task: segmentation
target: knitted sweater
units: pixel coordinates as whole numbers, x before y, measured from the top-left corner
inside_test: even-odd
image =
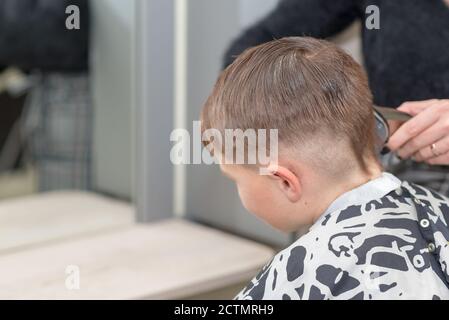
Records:
[[[276,9],[256,24],[248,29],[234,42],[226,54],[225,65],[230,64],[236,56],[249,47],[287,36],[310,36],[318,38],[327,38],[333,36],[343,30],[358,18],[364,22],[368,15],[365,8],[370,5],[377,5],[380,10],[380,29],[369,30],[364,27],[362,32],[364,60],[376,104],[395,107],[406,101],[449,98],[449,8],[443,0],[298,0],[281,0]]]
[[[83,72],[88,69],[89,21],[88,0],[0,0],[0,66],[15,66],[25,70],[38,70],[48,72],[52,71]],[[65,22],[69,15],[65,12],[68,5],[77,5],[80,10],[80,30],[70,30],[66,28]]]

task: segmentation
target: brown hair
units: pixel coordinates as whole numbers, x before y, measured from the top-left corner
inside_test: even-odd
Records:
[[[323,136],[329,142],[328,146],[336,148],[336,154],[346,154],[346,158],[341,164],[348,166],[348,159],[355,159],[362,170],[367,171],[367,160],[376,159],[375,148],[375,136],[372,95],[370,91],[366,74],[360,65],[341,49],[327,41],[304,37],[291,37],[269,42],[247,50],[236,59],[220,76],[202,111],[201,118],[203,131],[212,128],[222,131],[226,129],[279,129],[279,143],[288,147],[305,145],[315,147],[317,151],[321,150],[321,156],[326,158],[327,150],[322,150]],[[334,167],[339,170],[334,164],[324,163],[327,168]],[[347,146],[347,150],[340,148],[343,143]],[[326,161],[337,161],[332,156]],[[321,158],[316,153],[313,157]]]

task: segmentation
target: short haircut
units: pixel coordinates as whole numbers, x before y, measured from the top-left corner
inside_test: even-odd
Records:
[[[317,164],[322,160],[322,167],[336,170],[339,174],[343,173],[338,165],[339,160],[342,166],[352,170],[357,163],[363,171],[367,171],[367,160],[376,159],[376,144],[372,96],[365,71],[352,57],[330,42],[306,37],[288,37],[263,44],[246,50],[220,75],[211,94],[206,102],[201,115],[202,131],[218,128],[222,133],[224,129],[278,129],[280,146],[303,151],[308,148],[317,151],[310,155],[310,160]],[[331,153],[327,148],[333,149]]]

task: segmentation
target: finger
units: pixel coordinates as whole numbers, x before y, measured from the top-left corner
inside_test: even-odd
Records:
[[[390,131],[390,136],[394,134],[403,124],[404,122],[393,120],[387,120]]]
[[[406,102],[397,108],[397,110],[408,113],[409,114],[413,116],[414,116],[420,113],[427,108],[435,104],[440,100],[437,99],[433,99],[429,100],[421,101]]]
[[[440,156],[429,159],[425,162],[431,165],[449,165],[449,153],[447,153]]]
[[[444,122],[442,121],[438,121],[433,125],[415,137],[411,139],[402,146],[397,152],[397,153],[402,159],[406,159],[410,157],[421,150],[431,146],[433,144],[444,138],[447,134]]]
[[[405,123],[393,134],[388,143],[389,150],[396,151],[409,141],[434,124],[438,120],[439,116],[438,112],[433,112],[432,108],[428,108],[423,111],[410,120]]]
[[[445,137],[435,142],[435,147],[433,151],[431,145],[423,148],[416,153],[415,152],[414,158],[416,161],[423,162],[436,157],[435,154],[439,155],[443,155],[449,152],[449,137]]]
[[[412,158],[414,162],[424,162],[433,157],[435,156],[431,153],[431,151],[430,147],[426,147],[428,148],[424,148],[415,153]]]
[[[431,146],[426,146],[428,147],[423,148],[417,152],[413,155],[412,159],[417,162],[424,162],[430,159],[435,157],[435,156],[432,151]]]

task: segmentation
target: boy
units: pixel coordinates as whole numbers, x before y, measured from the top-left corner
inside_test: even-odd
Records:
[[[214,129],[222,132],[226,129],[277,129],[279,150],[277,162],[269,166],[269,175],[259,175],[260,164],[220,164],[221,170],[236,183],[240,197],[246,209],[276,228],[291,233],[306,225],[312,225],[308,233],[274,257],[235,299],[449,299],[449,227],[449,200],[431,190],[399,180],[392,175],[383,172],[377,157],[371,94],[365,72],[351,57],[331,43],[310,38],[295,37],[272,41],[246,51],[221,74],[202,112],[202,130]],[[212,140],[206,142],[214,153],[216,145]]]

